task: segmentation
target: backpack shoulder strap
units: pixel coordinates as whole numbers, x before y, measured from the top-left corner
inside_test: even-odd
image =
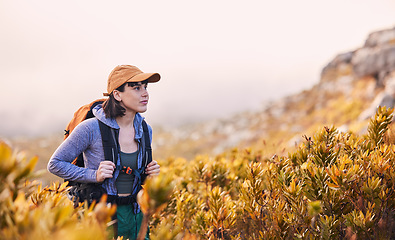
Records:
[[[147,176],[144,172],[145,168],[152,160],[152,152],[150,138],[147,123],[143,120],[142,124],[143,128],[144,135],[145,147],[143,155],[143,159],[145,164],[142,167],[142,171],[140,181],[141,179],[141,183],[140,186],[144,183]]]
[[[145,144],[144,158],[145,162],[144,167],[146,167],[152,160],[152,154],[151,143],[148,128],[147,124],[144,119],[142,123],[143,128]]]
[[[117,153],[117,147],[115,141],[114,143],[113,133],[111,127],[108,126],[99,120],[98,121],[100,130],[102,141],[104,154],[105,160],[111,161],[115,163],[116,165],[116,161],[117,159],[115,154]]]

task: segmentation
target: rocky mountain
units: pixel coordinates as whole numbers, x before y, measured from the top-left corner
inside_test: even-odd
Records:
[[[199,154],[217,154],[230,148],[235,147],[259,146],[264,148],[266,152],[275,152],[295,146],[302,139],[302,135],[310,133],[326,125],[335,126],[342,131],[364,132],[369,118],[374,115],[377,106],[394,107],[395,101],[395,28],[370,33],[362,47],[353,51],[339,54],[323,68],[319,83],[309,89],[297,94],[289,96],[267,104],[259,112],[244,112],[225,119],[219,119],[203,123],[181,127],[168,132],[156,131],[154,147],[159,157],[180,156],[189,158]]]

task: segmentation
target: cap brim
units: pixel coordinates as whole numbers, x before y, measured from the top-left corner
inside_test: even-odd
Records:
[[[143,81],[148,80],[149,83],[153,83],[158,82],[161,78],[160,74],[156,73],[140,73],[125,81],[128,82],[139,82]],[[110,96],[110,93],[103,93],[103,96]]]
[[[158,73],[140,73],[127,80],[127,82],[139,82],[143,81],[148,80],[149,83],[154,83],[159,81],[161,77],[160,76]]]

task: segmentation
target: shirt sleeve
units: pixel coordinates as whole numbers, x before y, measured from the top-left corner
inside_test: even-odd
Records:
[[[73,164],[72,165],[72,161],[87,149],[91,146],[92,138],[93,140],[91,126],[93,125],[86,123],[89,121],[85,121],[80,123],[56,150],[50,159],[47,166],[48,171],[66,180],[81,182],[96,182],[96,174],[97,170],[93,169],[79,167]]]

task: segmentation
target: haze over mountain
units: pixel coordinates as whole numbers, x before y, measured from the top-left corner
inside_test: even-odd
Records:
[[[294,1],[211,1],[205,0],[194,2],[177,0],[165,1],[70,1],[64,2],[48,0],[26,1],[0,1],[0,27],[2,34],[0,41],[0,89],[1,113],[0,136],[34,136],[62,131],[67,122],[78,107],[100,97],[106,86],[107,75],[118,64],[135,64],[144,71],[161,73],[162,81],[149,87],[151,98],[148,111],[145,115],[150,124],[157,126],[173,126],[191,122],[195,123],[227,116],[241,111],[258,109],[265,103],[309,88],[318,82],[320,72],[327,62],[339,52],[351,50],[361,45],[366,35],[372,31],[392,27],[395,2],[391,0],[365,1],[353,0],[316,1],[312,0]]]
[[[372,32],[367,38],[363,46],[353,50],[338,55],[323,68],[319,83],[307,90],[278,99],[268,104],[258,111],[245,111],[228,118],[219,119],[195,125],[175,129],[169,134],[158,134],[154,143],[159,156],[185,156],[192,157],[197,154],[217,154],[234,147],[247,147],[265,144],[275,144],[274,151],[284,148],[295,147],[302,139],[302,135],[311,133],[324,126],[335,126],[341,131],[350,131],[362,134],[366,129],[369,117],[374,116],[377,106],[385,106],[393,108],[395,104],[395,28]]]

